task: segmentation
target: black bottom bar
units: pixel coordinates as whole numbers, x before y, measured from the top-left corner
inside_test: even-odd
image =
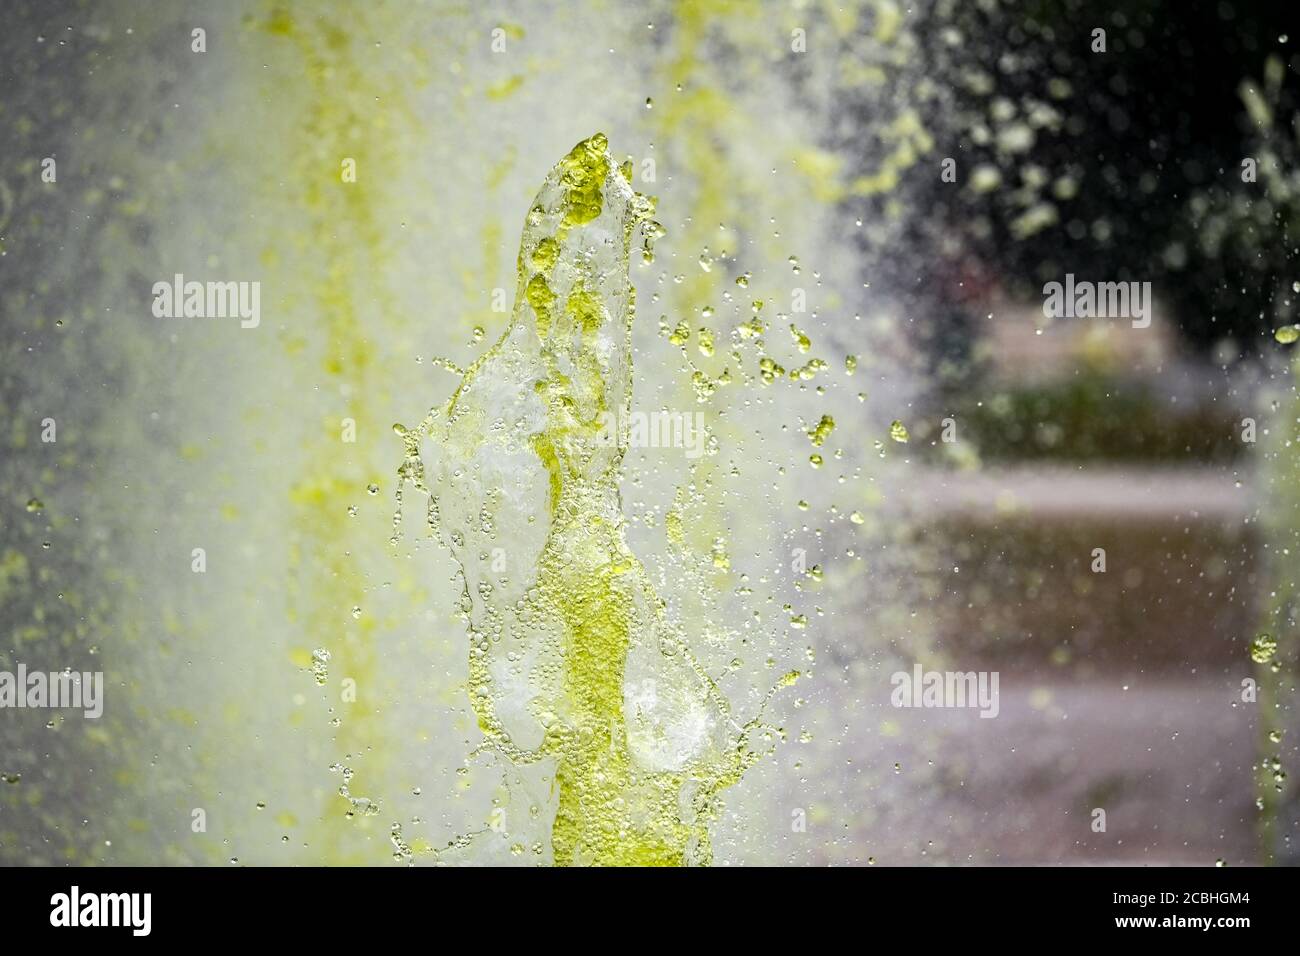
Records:
[[[460,869],[13,869],[1,870],[5,941],[13,945],[33,936],[78,934],[84,943],[93,935],[130,942],[140,939],[211,943],[285,937],[299,944],[375,943],[406,931],[452,935],[544,927],[548,935],[567,928],[581,939],[594,929],[589,922],[615,920],[632,938],[679,933],[684,942],[712,921],[720,934],[748,928],[762,933],[767,945],[783,935],[806,946],[816,935],[838,936],[848,929],[874,941],[893,939],[936,942],[949,933],[974,932],[987,943],[1026,941],[1054,943],[1098,936],[1179,941],[1196,937],[1230,944],[1234,940],[1279,938],[1294,924],[1294,872],[1277,869],[1066,868],[798,870],[625,871],[615,872]]]

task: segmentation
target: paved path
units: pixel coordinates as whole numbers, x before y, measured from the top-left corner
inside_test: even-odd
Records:
[[[968,472],[918,468],[900,472],[889,498],[910,512],[940,516],[952,514],[987,515],[1027,512],[1037,515],[1069,517],[1080,516],[1096,517],[1133,516],[1164,518],[1192,517],[1240,519],[1252,514],[1256,506],[1256,497],[1247,472],[1229,467],[1189,469],[1118,469],[1102,466],[1043,467]]]

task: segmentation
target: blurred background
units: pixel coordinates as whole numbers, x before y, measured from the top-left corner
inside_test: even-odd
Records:
[[[784,739],[731,789],[712,831],[717,864],[1295,864],[1300,485],[1295,313],[1300,294],[1300,25],[1286,5],[1263,2],[924,0],[241,3],[5,0],[0,23],[0,670],[103,671],[105,713],[0,709],[0,862],[7,864],[547,864],[554,795],[484,755],[466,690],[468,648],[452,560],[410,515],[394,537],[400,423],[416,424],[507,326],[523,217],[546,172],[580,140],[602,130],[665,227],[653,261],[635,260],[634,410],[704,414],[707,449],[631,448],[621,480],[630,541],[701,661],[743,715],[791,668],[804,675],[768,705]],[[891,674],[922,669],[999,674],[999,712],[891,707]],[[260,283],[260,320],[155,317],[152,287],[185,278]],[[1077,280],[1152,283],[1151,322],[1045,315],[1045,283]]]

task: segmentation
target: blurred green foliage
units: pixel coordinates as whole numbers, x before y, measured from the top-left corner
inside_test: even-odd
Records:
[[[1193,404],[1173,404],[1143,384],[1086,372],[1070,379],[1000,388],[968,390],[950,400],[950,414],[959,423],[963,439],[973,442],[983,460],[993,462],[1019,461],[1223,462],[1232,460],[1241,451],[1241,443],[1234,440],[1239,417],[1233,409],[1206,399]]]

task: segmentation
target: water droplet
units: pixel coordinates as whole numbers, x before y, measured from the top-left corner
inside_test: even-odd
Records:
[[[1273,657],[1277,649],[1277,640],[1267,633],[1261,633],[1253,641],[1250,648],[1250,655],[1252,660],[1257,663],[1268,663]]]
[[[808,334],[797,328],[793,323],[789,326],[792,338],[801,353],[806,353],[811,350],[812,344]]]
[[[835,426],[834,419],[828,415],[822,415],[817,425],[807,433],[813,445],[817,447],[822,446],[826,438],[829,437]]]
[[[330,654],[328,650],[322,648],[318,648],[312,651],[312,662],[310,668],[312,674],[318,684],[323,686],[327,682],[328,674],[328,663],[330,659]]]

